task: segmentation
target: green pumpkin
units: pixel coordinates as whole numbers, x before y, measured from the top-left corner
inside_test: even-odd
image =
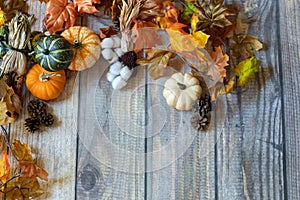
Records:
[[[38,64],[42,66],[45,70],[53,72],[56,71],[67,69],[69,65],[70,65],[74,56],[74,53],[72,49],[72,45],[64,38],[62,36],[56,35],[52,35],[48,36],[42,36],[38,38],[34,45],[35,58]]]
[[[7,53],[9,49],[8,40],[9,30],[7,25],[2,25],[4,26],[0,26],[0,59],[2,59],[6,53]]]

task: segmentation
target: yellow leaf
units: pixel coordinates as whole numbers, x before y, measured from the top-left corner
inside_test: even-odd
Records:
[[[5,24],[5,20],[4,16],[5,12],[3,10],[2,11],[0,7],[0,26],[4,24]]]
[[[196,31],[197,27],[197,22],[198,24],[199,20],[198,16],[194,15],[193,15],[191,19],[191,23],[192,33],[193,37],[197,40],[201,48],[204,48],[210,36],[206,34],[201,31]]]
[[[172,49],[180,53],[180,52],[191,51],[195,50],[198,46],[200,48],[197,41],[192,35],[188,34],[184,34],[181,32],[176,30],[166,29],[169,35],[169,39],[171,44]]]
[[[4,151],[3,149],[2,154],[0,160],[0,179],[3,184],[4,182],[5,184],[6,180],[9,170],[10,166],[8,160],[8,156],[5,149]]]
[[[22,144],[19,140],[15,140],[13,143],[13,148],[12,150],[14,154],[19,161],[31,161],[33,160],[30,149],[29,148],[27,144]]]

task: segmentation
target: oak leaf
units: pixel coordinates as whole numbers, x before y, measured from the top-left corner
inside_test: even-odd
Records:
[[[52,34],[56,32],[61,31],[64,27],[64,29],[68,29],[70,26],[74,26],[76,21],[77,13],[74,2],[70,3],[69,4],[68,0],[50,0],[47,4],[46,13],[46,17],[44,21],[47,30]]]
[[[77,11],[81,14],[85,13],[92,14],[98,12],[100,11],[98,10],[97,10],[93,4],[99,4],[101,3],[100,0],[73,0],[73,2]]]
[[[168,62],[169,64],[170,59],[176,55],[172,52],[165,50],[161,50],[154,48],[153,48],[148,51],[148,57],[146,58],[142,58],[137,60],[137,64],[142,65],[148,65],[148,72],[153,79],[155,80],[163,76],[165,68],[168,67]]]
[[[234,74],[239,77],[238,78],[237,86],[245,87],[248,82],[252,79],[259,70],[260,64],[261,66],[261,61],[256,59],[255,57],[252,57],[250,58],[240,62],[236,67],[234,71]]]

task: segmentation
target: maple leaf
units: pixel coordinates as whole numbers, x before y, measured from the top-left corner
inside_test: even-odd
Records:
[[[8,156],[5,149],[2,152],[2,154],[0,158],[0,177],[1,183],[5,183],[6,181],[7,176],[9,171],[10,166],[8,160]]]
[[[98,12],[100,11],[98,10],[97,10],[93,4],[99,4],[101,3],[100,0],[73,0],[73,2],[77,11],[81,14],[85,13],[92,14]]]
[[[234,74],[239,77],[238,78],[237,86],[245,87],[246,84],[253,78],[254,78],[256,72],[257,73],[259,70],[259,66],[261,65],[261,61],[256,59],[255,57],[252,57],[250,58],[240,62],[236,67],[234,71]]]
[[[67,29],[71,26],[74,26],[76,21],[77,13],[74,3],[69,3],[68,0],[51,0],[47,3],[46,14],[46,18],[44,19],[44,23],[47,30],[52,34],[58,31],[60,31],[64,28]]]
[[[229,47],[232,49],[233,53],[233,55],[237,57],[241,57],[248,58],[254,56],[254,50],[258,51],[262,49],[263,48],[263,44],[254,36],[248,35],[237,35],[233,37],[234,43]]]
[[[27,144],[22,144],[19,140],[15,140],[12,144],[13,144],[13,150],[12,148],[13,153],[19,162],[20,161],[33,161],[33,160],[30,149],[29,148]]]
[[[141,58],[137,60],[137,64],[142,65],[148,65],[148,72],[153,79],[155,80],[163,76],[165,68],[168,67],[168,62],[169,64],[170,59],[176,55],[172,52],[165,50],[161,50],[154,48],[152,48],[147,52],[148,56],[147,58]]]
[[[31,178],[34,177],[38,177],[46,181],[48,181],[48,177],[47,179],[48,174],[47,171],[46,171],[38,166],[32,161],[24,161],[20,160],[19,162],[19,166],[22,171],[22,175],[27,176]]]
[[[44,190],[41,189],[38,180],[35,178],[22,177],[18,177],[8,183],[6,188],[4,192],[6,194],[6,198],[9,199],[35,199],[40,196],[44,194]]]
[[[226,76],[226,71],[225,67],[228,66],[229,56],[227,54],[223,54],[222,50],[220,46],[216,47],[215,46],[215,51],[211,51],[210,55],[213,61],[214,61],[214,65],[216,69],[218,69],[219,74],[213,74],[213,71],[209,71],[209,75],[216,76],[218,77],[216,78],[225,78]],[[212,69],[213,67],[209,68]]]
[[[199,30],[200,31],[196,31],[197,27],[197,22],[198,24],[199,20],[198,16],[194,15],[193,17],[192,15],[191,21],[191,25],[192,33],[193,37],[197,40],[200,46],[200,47],[204,48],[210,36],[206,34]]]

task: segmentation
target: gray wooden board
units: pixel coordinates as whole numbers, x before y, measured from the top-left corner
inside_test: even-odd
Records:
[[[282,82],[284,114],[284,127],[283,127],[285,138],[285,149],[286,171],[286,197],[289,199],[300,199],[300,181],[299,177],[300,171],[300,157],[299,159],[300,151],[300,110],[299,99],[300,89],[299,84],[300,76],[300,54],[299,50],[300,46],[300,0],[293,0],[287,1],[279,0],[278,11],[280,30],[279,28],[280,43],[280,47],[282,78]]]

